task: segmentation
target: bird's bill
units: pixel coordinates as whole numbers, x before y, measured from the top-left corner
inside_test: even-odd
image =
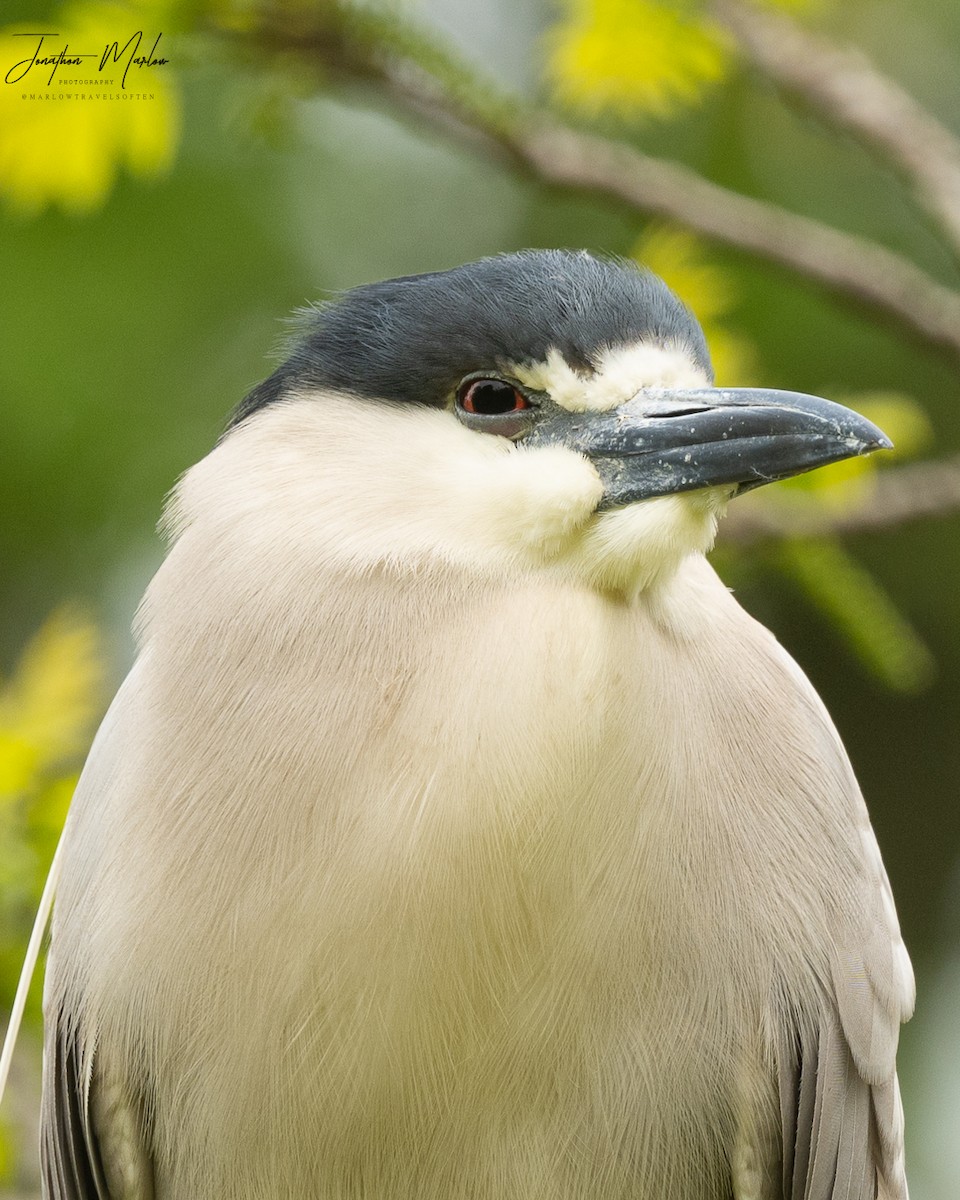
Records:
[[[528,444],[562,444],[589,457],[604,483],[603,509],[619,507],[646,498],[721,485],[736,485],[737,493],[841,460],[893,446],[889,438],[870,421],[848,408],[819,397],[793,392],[755,388],[647,389],[611,411],[575,413],[557,409],[545,415],[526,440]]]

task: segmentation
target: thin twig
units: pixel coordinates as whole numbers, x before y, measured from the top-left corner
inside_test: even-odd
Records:
[[[738,0],[713,0],[713,14],[726,27],[756,67],[780,87],[797,96],[821,113],[832,126],[850,133],[876,153],[885,165],[890,165],[911,183],[919,203],[933,216],[956,252],[960,252],[960,140],[896,82],[885,75],[858,49],[838,45],[806,29],[786,17]]]
[[[646,155],[629,145],[577,130],[545,112],[531,110],[512,98],[497,95],[486,81],[477,79],[470,68],[430,43],[428,70],[414,52],[398,53],[388,41],[360,44],[347,38],[332,39],[327,28],[316,35],[301,26],[293,32],[279,24],[261,27],[245,39],[256,49],[294,55],[344,80],[358,82],[379,91],[400,108],[457,141],[511,163],[541,182],[613,200],[638,213],[669,218],[713,239],[789,269],[896,322],[904,330],[960,358],[960,294],[934,279],[906,258],[874,242],[715,184],[687,167]]]
[[[830,509],[814,496],[806,497],[796,493],[774,499],[774,495],[761,493],[735,502],[721,526],[721,534],[725,539],[739,543],[787,537],[815,537],[830,533],[846,533],[893,527],[924,518],[955,515],[960,509],[960,455],[942,459],[879,471],[860,500]]]
[[[826,286],[829,290],[875,309],[930,342],[957,352],[960,348],[960,294],[943,285],[902,256],[868,240],[716,185],[688,168],[646,156],[632,149],[553,124],[543,123],[521,135],[517,143],[527,163],[537,169],[540,178],[622,199],[636,210],[672,219],[706,236],[795,271]]]
[[[534,111],[496,92],[469,68],[407,26],[398,38],[352,37],[347,29],[290,28],[280,19],[241,37],[253,52],[291,56],[342,80],[370,87],[404,111],[459,143],[523,170],[538,181],[614,200],[639,213],[659,215],[813,279],[835,294],[865,304],[922,339],[960,356],[960,293],[942,285],[906,259],[876,243],[714,184],[687,167],[648,156],[628,145],[576,130],[549,113]],[[888,527],[925,516],[942,515],[960,510],[960,457],[881,472],[867,501],[834,514],[815,501],[798,507],[738,500],[723,527],[727,539],[741,541]]]

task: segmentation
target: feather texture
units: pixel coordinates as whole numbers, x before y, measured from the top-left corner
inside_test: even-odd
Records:
[[[459,428],[442,412],[309,397],[269,406],[238,428],[182,482],[169,519],[175,540],[140,613],[141,654],[77,792],[55,921],[47,1000],[46,1195],[52,1200],[530,1200],[906,1200],[893,1053],[913,988],[862,800],[836,733],[809,684],[775,640],[741,610],[704,560],[722,499],[714,496],[665,497],[595,520],[595,475],[579,456],[558,450],[547,460]],[[79,1033],[94,1098],[76,1065]]]

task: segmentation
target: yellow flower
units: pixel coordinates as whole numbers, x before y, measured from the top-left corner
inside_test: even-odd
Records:
[[[0,1181],[7,1183],[13,1183],[14,1173],[18,1165],[17,1144],[13,1128],[4,1116],[0,1114]]]
[[[15,674],[0,690],[0,795],[26,791],[65,762],[72,760],[85,748],[92,724],[100,710],[103,674],[99,658],[99,635],[90,621],[69,610],[61,610],[49,618],[25,649]]]
[[[118,3],[76,3],[65,8],[55,22],[58,38],[39,47],[35,25],[0,29],[0,62],[5,79],[0,79],[0,190],[14,210],[30,216],[52,203],[77,214],[92,211],[104,203],[122,166],[141,177],[157,176],[171,164],[179,135],[179,101],[170,65],[130,69],[122,88],[123,67],[134,48],[132,42],[118,64],[105,66],[103,78],[115,80],[113,85],[66,83],[77,78],[99,79],[100,57],[115,41],[122,52],[129,39],[142,29],[144,36],[135,53],[149,57],[157,33],[147,29],[143,13]],[[58,55],[66,43],[74,53],[90,54],[82,66],[21,66],[39,49],[39,56]],[[156,57],[169,57],[169,46],[157,46]],[[149,92],[151,99],[132,98]]]
[[[54,614],[28,644],[12,677],[0,687],[0,1009],[11,1001],[30,927],[77,778],[77,768],[101,711],[103,686],[99,636],[91,621],[66,608]],[[33,990],[28,1011],[29,1020],[39,1021],[39,988]]]
[[[0,798],[22,792],[29,788],[38,774],[39,756],[37,749],[30,740],[17,733],[8,730],[0,729]]]
[[[559,100],[593,115],[608,112],[627,118],[642,114],[664,117],[699,99],[706,87],[724,77],[728,63],[727,42],[722,32],[686,4],[640,0],[567,0],[567,15],[549,35],[547,75]]]

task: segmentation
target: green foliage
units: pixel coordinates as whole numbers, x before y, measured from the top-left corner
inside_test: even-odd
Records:
[[[774,554],[774,563],[801,586],[807,596],[826,616],[867,668],[891,689],[906,693],[920,692],[931,683],[935,673],[935,662],[930,651],[876,579],[866,570],[833,538],[787,539]]]
[[[14,1129],[4,1118],[3,1114],[0,1114],[0,1184],[13,1182],[19,1163],[17,1140]]]
[[[11,678],[0,687],[0,844],[5,852],[0,857],[0,1006],[10,1008],[28,935],[77,777],[78,766],[102,707],[103,673],[99,635],[91,620],[66,608],[52,615],[27,646]],[[34,1007],[28,1013],[34,1020],[39,1017],[35,993]]]

